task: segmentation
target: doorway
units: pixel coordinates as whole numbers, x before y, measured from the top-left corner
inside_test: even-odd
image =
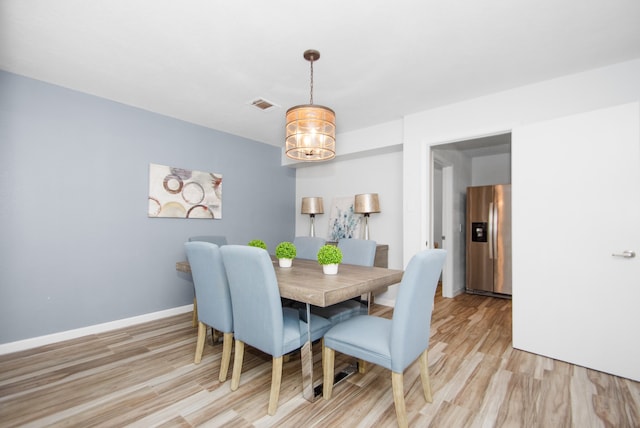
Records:
[[[503,132],[498,134],[451,142],[431,147],[432,195],[431,211],[430,240],[433,244],[437,243],[449,253],[442,273],[442,297],[453,297],[465,291],[465,261],[466,243],[465,239],[466,221],[466,187],[475,186],[511,183],[511,132]]]

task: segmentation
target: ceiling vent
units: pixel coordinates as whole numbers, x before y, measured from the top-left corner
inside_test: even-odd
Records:
[[[259,109],[264,111],[269,110],[275,107],[279,107],[277,105],[263,98],[259,98],[250,102],[251,105]]]

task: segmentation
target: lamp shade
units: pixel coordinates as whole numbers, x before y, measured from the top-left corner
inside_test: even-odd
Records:
[[[286,136],[285,153],[290,158],[305,161],[320,161],[329,160],[335,157],[335,111],[323,106],[309,104],[296,106],[289,109],[286,114]]]
[[[371,193],[367,194],[359,194],[355,196],[355,201],[354,212],[361,214],[378,213],[380,212],[379,199],[377,193]]]
[[[323,205],[323,201],[322,197],[302,197],[301,214],[324,214]]]

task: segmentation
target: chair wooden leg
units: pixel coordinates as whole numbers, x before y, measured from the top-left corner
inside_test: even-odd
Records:
[[[242,366],[243,361],[244,347],[244,343],[238,340],[235,340],[235,349],[234,364],[232,373],[231,390],[234,391],[238,389],[239,385]]]
[[[207,331],[207,327],[203,322],[198,322],[198,329],[197,342],[194,360],[194,364],[200,364],[203,353],[206,337]]]
[[[333,386],[334,378],[334,365],[335,351],[329,347],[323,346],[323,356],[322,360],[323,366],[323,398],[327,400],[331,398]]]
[[[421,378],[425,400],[429,403],[433,402],[432,395],[428,366],[428,353],[426,349],[421,355],[419,359],[420,361],[420,370]]]
[[[358,362],[358,372],[361,374],[365,374],[367,371],[367,363],[365,360],[359,359]]]
[[[192,326],[195,327],[198,325],[198,319],[197,306],[197,302],[196,297],[194,297],[193,302],[192,322]]]
[[[228,370],[230,362],[232,348],[233,338],[233,333],[224,333],[223,342],[223,346],[219,379],[220,382],[225,382],[227,377]]]
[[[276,413],[278,406],[279,395],[280,391],[282,374],[283,362],[283,355],[278,357],[273,357],[271,388],[268,410],[268,414],[272,416]]]
[[[408,426],[404,396],[403,383],[403,373],[392,372],[392,387],[396,413],[398,425],[401,428],[407,428]]]

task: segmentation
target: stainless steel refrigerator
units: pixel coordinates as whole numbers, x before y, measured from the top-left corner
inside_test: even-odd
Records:
[[[466,239],[466,289],[469,293],[493,295],[500,297],[510,297],[512,292],[511,245],[511,184],[500,185],[467,187],[466,221],[467,228]]]

